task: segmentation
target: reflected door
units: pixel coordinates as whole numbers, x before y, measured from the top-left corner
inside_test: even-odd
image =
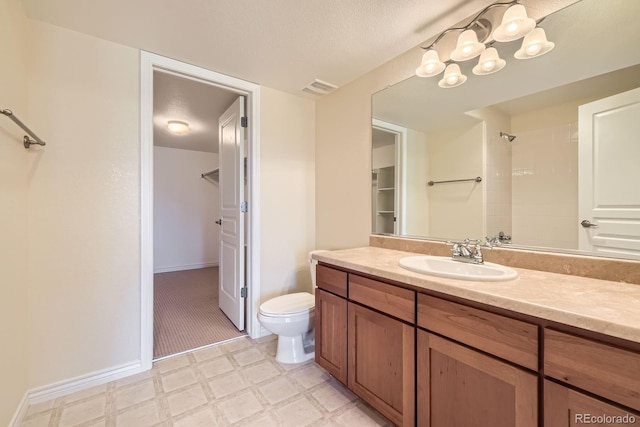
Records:
[[[598,252],[603,254],[640,256],[640,139],[640,88],[639,88],[579,106],[579,223],[579,245],[581,250]]]

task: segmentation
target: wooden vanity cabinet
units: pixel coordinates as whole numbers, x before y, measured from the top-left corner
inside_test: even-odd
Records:
[[[417,425],[421,427],[538,427],[538,375],[515,365],[519,364],[537,370],[538,362],[537,326],[430,296],[418,294],[418,326],[427,330],[417,329]]]
[[[544,427],[575,427],[587,424],[596,427],[602,427],[616,425],[640,425],[640,413],[633,411],[629,411],[551,381],[545,378],[544,383]]]
[[[600,424],[585,420],[585,416],[635,417],[635,425],[640,425],[640,353],[568,333],[546,328],[544,332],[544,375],[555,380],[544,379],[544,427],[561,427],[588,424],[597,425],[629,424],[629,422],[614,422],[605,420]],[[573,387],[586,391],[573,390]]]
[[[324,266],[318,265],[316,270],[317,286],[315,297],[315,361],[343,384],[347,385],[347,286],[347,273]]]
[[[351,390],[370,404],[398,426],[415,426],[415,292],[385,283],[351,274],[349,278],[348,329],[348,385]]]

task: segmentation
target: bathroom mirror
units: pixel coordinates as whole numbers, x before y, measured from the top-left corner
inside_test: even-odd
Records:
[[[423,78],[415,76],[376,93],[372,98],[372,201],[371,220],[373,233],[442,240],[503,235],[503,247],[534,248],[629,258],[640,258],[640,118],[640,102],[633,101],[640,95],[640,27],[635,21],[640,14],[640,3],[624,0],[582,0],[546,17],[539,25],[556,48],[541,57],[525,60],[514,59],[514,53],[520,48],[521,40],[494,45],[506,62],[505,68],[492,75],[474,75],[471,70],[478,59],[458,63],[468,80],[460,87],[442,88],[437,85],[442,76]],[[588,129],[601,129],[603,123],[613,129],[611,135],[600,136]],[[606,111],[611,108],[621,113],[608,118]],[[585,143],[588,131],[592,142]]]

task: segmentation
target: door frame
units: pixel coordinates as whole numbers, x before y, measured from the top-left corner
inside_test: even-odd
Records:
[[[247,97],[246,112],[249,118],[247,149],[248,159],[248,177],[246,198],[249,208],[249,217],[246,235],[248,247],[246,261],[247,302],[245,329],[251,338],[260,337],[260,325],[257,319],[260,296],[260,197],[260,170],[259,166],[260,144],[260,86],[256,84],[145,51],[140,52],[140,66],[141,86],[140,93],[141,183],[140,300],[141,305],[140,346],[141,370],[151,369],[153,358],[153,74],[156,70],[220,87]]]

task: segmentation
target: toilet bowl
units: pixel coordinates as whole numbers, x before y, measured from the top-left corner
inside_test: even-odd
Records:
[[[264,328],[278,336],[276,360],[281,363],[293,364],[303,362],[314,358],[315,354],[314,349],[315,296],[308,292],[297,292],[276,297],[261,304],[259,310],[258,319]],[[309,258],[312,280],[312,293],[315,289],[315,268],[318,262],[311,258],[312,254],[325,251],[313,251],[309,253]]]

